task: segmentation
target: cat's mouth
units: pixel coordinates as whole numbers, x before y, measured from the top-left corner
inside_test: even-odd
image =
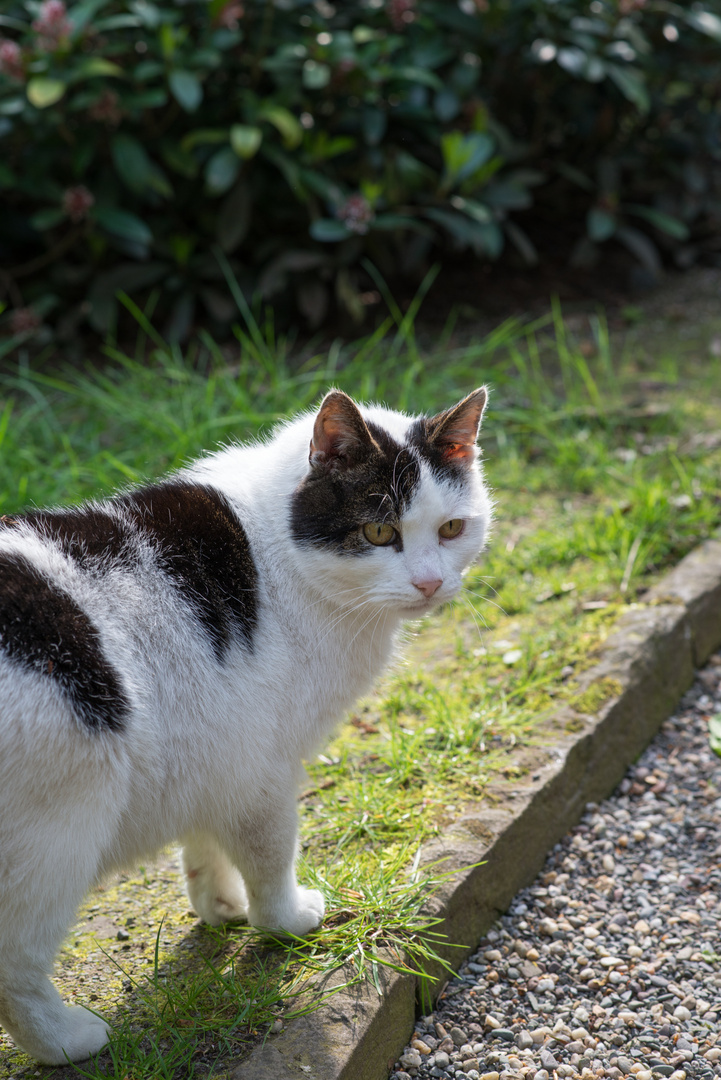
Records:
[[[434,595],[432,598],[420,598],[416,601],[407,601],[404,605],[404,611],[413,613],[417,617],[429,612],[440,605],[443,601]]]

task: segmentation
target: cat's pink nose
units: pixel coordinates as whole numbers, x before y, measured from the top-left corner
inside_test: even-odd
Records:
[[[441,579],[432,579],[434,580],[413,581],[412,583],[426,598],[430,598],[433,596],[443,583]]]

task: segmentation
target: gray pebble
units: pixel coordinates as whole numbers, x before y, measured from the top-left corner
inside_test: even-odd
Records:
[[[558,1067],[559,1063],[553,1054],[548,1050],[542,1048],[540,1052],[540,1060],[544,1068],[550,1070],[556,1069]]]
[[[400,1063],[403,1068],[418,1068],[422,1063],[422,1059],[420,1054],[415,1050],[409,1049],[404,1052],[400,1058]]]

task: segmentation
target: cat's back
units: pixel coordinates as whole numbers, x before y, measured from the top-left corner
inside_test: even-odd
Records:
[[[125,493],[103,502],[50,511],[36,511],[0,519],[0,680],[27,693],[28,675],[39,686],[68,700],[84,725],[97,730],[119,730],[134,707],[150,706],[152,680],[190,677],[189,667],[222,664],[233,648],[252,649],[258,609],[258,577],[248,538],[238,515],[226,497],[214,487],[179,476]]]

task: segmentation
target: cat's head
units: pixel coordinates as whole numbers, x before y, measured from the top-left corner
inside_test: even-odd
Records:
[[[292,497],[291,536],[304,552],[305,569],[319,591],[349,607],[361,602],[393,610],[403,617],[418,616],[457,593],[462,574],[483,547],[491,514],[491,504],[482,480],[476,441],[488,395],[483,386],[449,409],[434,416],[413,418],[378,407],[358,407],[344,392],[332,391],[325,397],[315,418],[309,450],[308,471]]]

